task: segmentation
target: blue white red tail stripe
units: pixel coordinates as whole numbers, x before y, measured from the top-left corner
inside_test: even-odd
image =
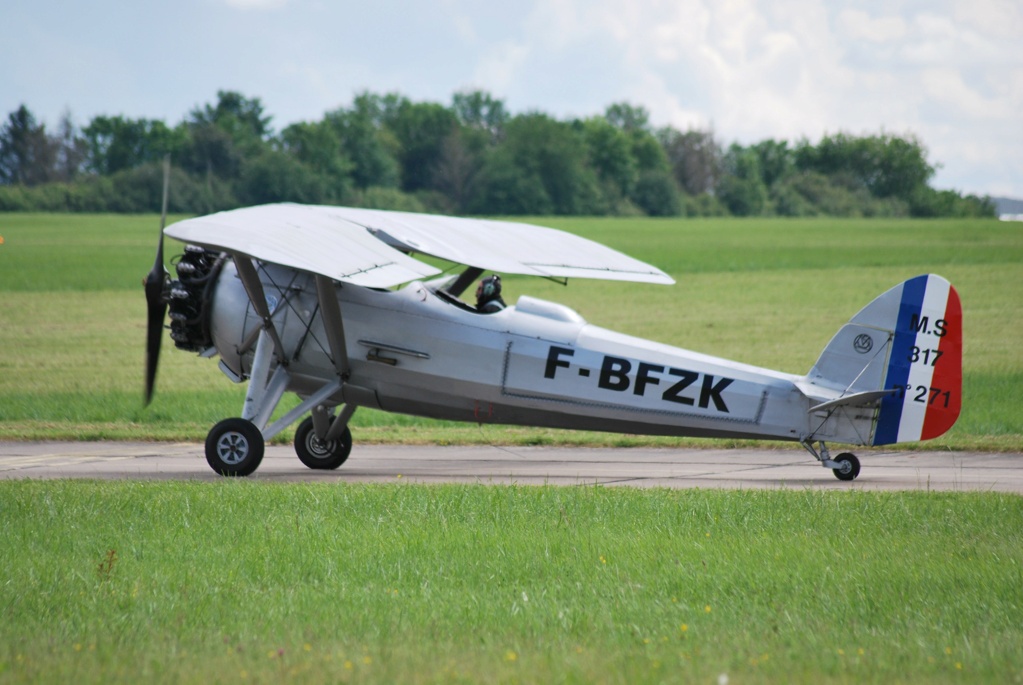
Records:
[[[921,440],[939,436],[955,422],[961,406],[961,307],[957,293],[945,279],[935,275],[924,275],[908,280],[903,284],[900,303],[884,386],[897,392],[882,401],[872,443],[878,445]]]

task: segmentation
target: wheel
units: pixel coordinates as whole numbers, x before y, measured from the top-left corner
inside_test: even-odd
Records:
[[[839,480],[848,481],[854,480],[858,475],[860,471],[860,463],[857,457],[851,453],[841,453],[833,460],[840,464],[840,467],[833,469],[834,474]]]
[[[311,417],[305,419],[296,430],[295,439],[295,450],[302,463],[312,469],[332,470],[341,466],[347,459],[350,453],[353,441],[350,430],[346,427],[338,439],[325,442],[316,437]]]
[[[205,451],[207,461],[214,471],[225,476],[247,476],[254,472],[261,462],[264,455],[264,440],[260,431],[249,421],[239,418],[224,419],[213,427],[206,438]]]

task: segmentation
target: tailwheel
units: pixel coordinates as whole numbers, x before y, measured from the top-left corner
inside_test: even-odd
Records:
[[[838,455],[834,460],[839,466],[831,470],[839,480],[846,481],[852,481],[859,475],[860,469],[860,463],[857,457],[851,453],[846,452]]]
[[[213,427],[206,438],[205,451],[207,461],[214,471],[225,476],[247,476],[254,472],[261,462],[264,455],[264,440],[261,432],[254,424],[247,420],[239,418],[230,418],[220,422]]]
[[[326,470],[337,469],[346,461],[351,451],[353,442],[350,430],[346,427],[337,439],[325,441],[317,437],[311,416],[300,424],[295,433],[295,450],[302,463],[311,469]]]

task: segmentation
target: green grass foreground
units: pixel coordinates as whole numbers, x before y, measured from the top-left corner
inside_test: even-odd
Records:
[[[414,486],[397,483],[374,485],[21,481],[0,483],[4,580],[0,588],[0,682],[479,682],[715,682],[722,673],[732,682],[1020,682],[1023,668],[1023,497],[993,493],[647,490],[587,487]]]
[[[547,217],[536,221],[582,234],[658,266],[678,280],[674,287],[575,280],[565,287],[539,279],[509,276],[504,283],[509,302],[523,293],[565,303],[599,326],[709,354],[793,373],[805,373],[838,328],[877,295],[905,279],[926,272],[938,272],[956,284],[964,305],[964,408],[958,424],[944,437],[921,446],[931,449],[1018,451],[1023,448],[1023,412],[1019,411],[1023,371],[1023,225],[989,220],[572,219]],[[154,405],[142,408],[145,309],[141,280],[152,264],[159,220],[154,216],[39,214],[0,214],[0,409],[0,439],[71,439],[202,440],[214,422],[240,413],[245,387],[229,384],[213,362],[176,350],[166,337]],[[360,410],[352,421],[356,447],[361,442],[636,445],[694,445],[708,442],[446,423]],[[180,244],[168,241],[168,256],[180,250]]]

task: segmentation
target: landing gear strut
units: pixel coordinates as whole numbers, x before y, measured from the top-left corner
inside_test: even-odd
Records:
[[[826,468],[830,468],[838,479],[844,481],[852,481],[860,474],[860,462],[854,454],[847,452],[839,454],[834,460],[831,459],[829,449],[824,441],[819,441],[820,451],[814,449],[810,441],[805,440],[800,443]]]

